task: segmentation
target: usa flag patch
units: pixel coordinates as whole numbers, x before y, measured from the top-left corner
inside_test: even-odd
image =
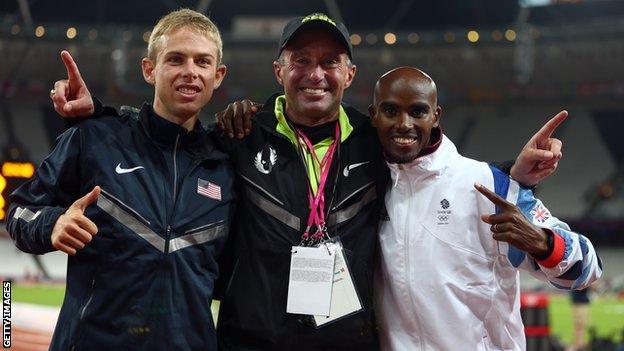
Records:
[[[221,194],[221,187],[215,184],[205,180],[198,178],[197,193],[212,199],[220,201],[222,199]]]

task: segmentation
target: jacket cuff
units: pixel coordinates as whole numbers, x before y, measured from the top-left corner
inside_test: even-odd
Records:
[[[52,207],[46,211],[45,216],[44,222],[40,233],[39,233],[42,246],[45,252],[49,252],[58,250],[52,245],[51,238],[52,232],[57,221],[60,216],[66,212],[67,208],[63,207]]]
[[[100,116],[102,115],[104,111],[104,107],[100,99],[95,96],[92,96],[92,98],[94,105],[94,111],[92,116],[90,117],[95,117]]]
[[[94,105],[94,111],[91,116],[87,116],[72,118],[63,118],[65,129],[71,128],[79,124],[84,120],[88,118],[98,117],[104,114],[105,109],[102,103],[96,96],[92,96],[92,100]]]
[[[494,166],[503,172],[511,177],[511,169],[515,163],[515,160],[508,160],[506,161],[500,162],[498,161],[490,162],[491,165]],[[527,189],[529,189],[534,192],[538,184],[532,185],[533,186],[528,186],[519,182],[518,182],[521,187]]]
[[[549,229],[545,229],[548,233],[548,234],[552,239],[553,246],[550,255],[546,258],[542,260],[537,260],[538,264],[546,268],[552,268],[558,265],[563,259],[565,252],[565,243],[564,239],[553,231]]]
[[[504,162],[496,161],[489,163],[494,166],[503,172],[508,175],[510,175],[512,166],[514,165],[515,161],[513,160],[502,161]]]

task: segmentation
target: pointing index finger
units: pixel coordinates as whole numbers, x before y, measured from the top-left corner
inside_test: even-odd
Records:
[[[68,79],[70,82],[75,81],[83,81],[77,65],[73,59],[73,58],[69,52],[64,49],[61,53],[61,58],[66,68],[67,72]]]
[[[568,114],[567,110],[562,110],[556,115],[552,118],[537,132],[535,136],[539,139],[543,139],[550,138],[558,126],[567,118]]]
[[[475,189],[485,196],[487,198],[497,206],[501,208],[506,208],[510,206],[511,205],[509,202],[479,183],[475,183],[474,185]]]

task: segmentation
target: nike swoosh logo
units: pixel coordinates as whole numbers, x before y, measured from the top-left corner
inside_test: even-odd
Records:
[[[349,172],[354,169],[365,164],[369,163],[371,161],[367,161],[365,162],[364,162],[348,165],[343,169],[343,175],[344,177],[348,177],[349,176]]]
[[[135,171],[139,169],[143,169],[144,168],[143,166],[139,166],[131,168],[123,168],[121,167],[121,163],[119,163],[115,169],[116,173],[121,174],[129,173]]]

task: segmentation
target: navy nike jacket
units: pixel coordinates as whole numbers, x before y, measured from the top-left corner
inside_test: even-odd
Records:
[[[98,226],[99,232],[87,246],[68,259],[66,292],[50,350],[216,350],[215,330],[210,309],[215,279],[219,274],[217,259],[226,239],[233,202],[233,178],[228,156],[216,149],[210,136],[199,123],[190,132],[155,115],[149,105],[144,105],[138,118],[129,116],[106,116],[86,121],[68,130],[58,138],[56,146],[38,169],[34,178],[12,193],[12,205],[8,214],[8,229],[17,247],[25,252],[40,254],[52,251],[51,233],[56,220],[77,199],[99,185],[103,190],[96,203],[87,208],[85,215]]]

